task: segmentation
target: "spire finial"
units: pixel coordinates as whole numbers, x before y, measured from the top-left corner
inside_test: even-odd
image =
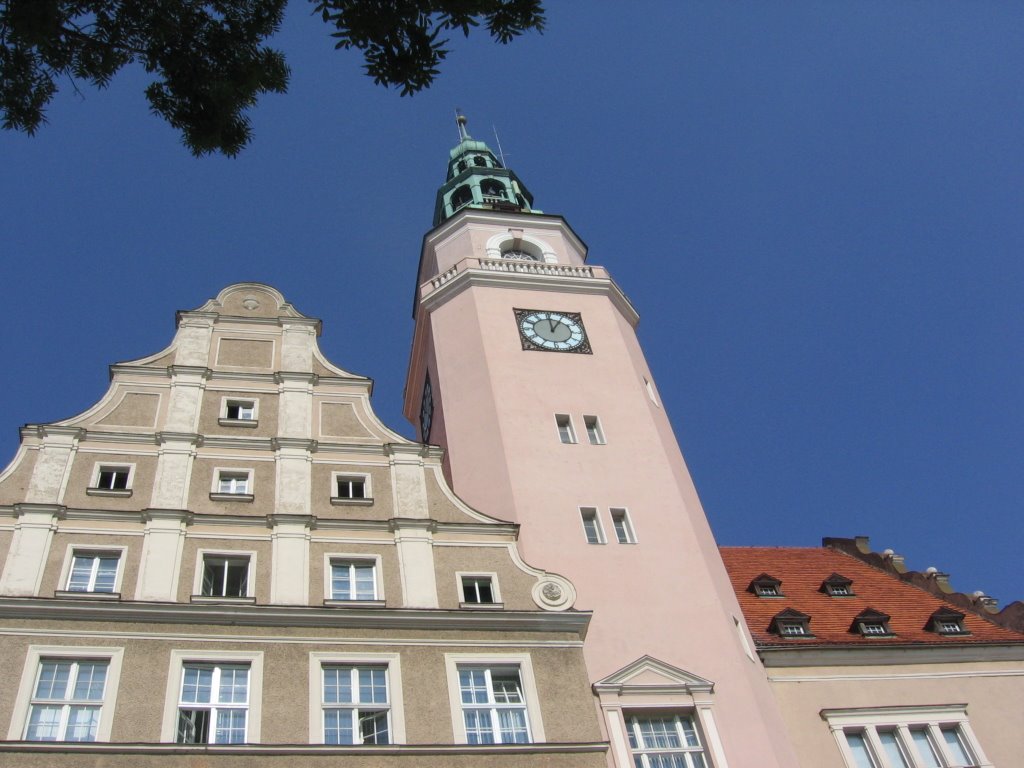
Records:
[[[455,109],[457,127],[459,132],[460,142],[470,138],[466,126],[468,121],[466,117],[462,114],[460,108]]]

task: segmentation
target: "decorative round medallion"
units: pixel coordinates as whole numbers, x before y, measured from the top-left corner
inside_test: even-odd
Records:
[[[246,296],[242,302],[242,306],[246,309],[252,311],[257,309],[260,307],[260,303],[255,297],[251,296]]]
[[[535,603],[543,610],[556,611],[563,611],[571,608],[576,598],[576,593],[571,583],[562,577],[554,574],[545,574],[543,578],[535,584],[532,590],[532,595]]]
[[[542,593],[543,597],[550,601],[557,601],[562,595],[562,589],[556,584],[552,582],[546,582],[542,588]]]

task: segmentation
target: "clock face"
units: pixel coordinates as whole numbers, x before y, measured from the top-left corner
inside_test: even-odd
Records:
[[[579,313],[544,310],[530,310],[516,309],[515,314],[524,350],[541,350],[545,351],[591,353],[589,342]]]

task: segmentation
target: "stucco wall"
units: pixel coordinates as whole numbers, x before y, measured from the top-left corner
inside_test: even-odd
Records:
[[[907,664],[895,666],[812,667],[782,670],[769,668],[771,684],[802,765],[815,768],[845,768],[834,738],[820,713],[823,709],[966,704],[970,725],[987,757],[997,766],[1016,766],[1024,752],[1024,731],[1020,714],[1024,711],[1024,661],[944,664]]]

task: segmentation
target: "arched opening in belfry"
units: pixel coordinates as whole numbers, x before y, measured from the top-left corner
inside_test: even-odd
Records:
[[[453,192],[450,199],[451,206],[453,211],[458,209],[472,202],[472,192],[468,185],[462,185]]]

